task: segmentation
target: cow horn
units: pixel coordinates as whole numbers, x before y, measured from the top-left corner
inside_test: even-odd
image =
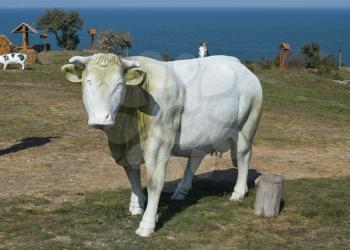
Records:
[[[121,58],[122,63],[123,65],[126,69],[137,68],[141,67],[141,64],[138,62],[137,61],[133,61]]]
[[[71,57],[69,60],[69,63],[75,63],[77,62],[83,64],[89,63],[87,62],[89,61],[91,57],[89,56],[90,57],[77,56],[73,56],[75,57]]]

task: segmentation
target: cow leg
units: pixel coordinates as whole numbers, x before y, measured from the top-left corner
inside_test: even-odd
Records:
[[[239,132],[238,136],[237,145],[237,156],[238,174],[236,184],[234,188],[234,192],[232,194],[230,198],[231,201],[237,201],[243,198],[248,191],[247,182],[249,167],[252,151],[251,140],[247,139],[243,132]]]
[[[136,230],[136,234],[142,237],[149,237],[153,235],[155,230],[158,207],[160,197],[164,184],[166,168],[167,163],[169,159],[171,150],[171,146],[164,143],[160,146],[161,143],[156,140],[152,140],[149,144],[148,148],[144,155],[145,155],[145,160],[147,171],[147,182],[148,198],[147,207],[145,211],[141,222],[138,229]]]
[[[172,200],[185,200],[187,194],[192,187],[192,180],[198,168],[204,157],[205,156],[193,156],[188,159],[188,160],[184,175],[182,179],[178,185],[174,193],[171,197]]]
[[[235,140],[233,138],[231,146],[231,158],[233,166],[233,167],[237,167],[237,144]]]
[[[138,215],[143,213],[146,199],[144,193],[143,195],[142,189],[140,175],[140,166],[135,167],[133,166],[124,166],[124,169],[130,182],[132,190],[129,207],[129,212],[133,215]]]
[[[25,64],[23,63],[20,65],[22,66],[22,70],[26,69],[25,68]]]
[[[3,71],[4,70],[5,71],[7,67],[7,63],[4,63]]]

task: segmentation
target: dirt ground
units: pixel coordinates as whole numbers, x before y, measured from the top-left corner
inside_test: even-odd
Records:
[[[0,171],[1,171],[0,184],[1,196],[30,195],[55,190],[60,190],[76,192],[103,189],[125,188],[129,186],[126,176],[122,168],[116,164],[110,156],[107,148],[103,146],[84,151],[61,152],[60,147],[61,142],[65,140],[74,140],[73,136],[68,134],[61,138],[53,139],[47,144],[17,151],[1,156]],[[350,175],[350,170],[348,163],[350,162],[349,149],[331,148],[325,148],[321,154],[319,148],[285,148],[277,149],[257,145],[254,149],[254,153],[251,168],[260,173],[270,173],[283,175],[286,179],[329,177],[346,176]],[[215,171],[232,169],[230,156],[227,152],[222,158],[215,156],[207,156],[197,173],[203,178],[208,178],[218,182],[222,179],[233,178],[232,173],[225,176],[217,176]],[[168,165],[167,176],[167,181],[175,180],[181,178],[186,162],[185,158],[172,157]],[[11,143],[1,143],[2,148],[11,146]],[[89,131],[99,137],[98,131]],[[145,168],[143,168],[143,178],[145,174]],[[343,159],[339,156],[343,154]]]
[[[110,156],[105,137],[102,132],[88,127],[81,99],[79,86],[68,87],[61,84],[55,84],[50,87],[46,85],[20,84],[4,81],[0,82],[1,98],[6,105],[0,109],[0,116],[3,135],[0,139],[0,196],[34,195],[54,191],[83,192],[88,190],[127,188],[129,184],[122,168],[116,165]],[[283,144],[279,146],[258,141],[254,146],[254,152],[251,166],[252,172],[280,174],[288,179],[303,178],[333,177],[350,175],[350,150],[349,143],[340,143],[300,145],[293,145]],[[214,156],[207,156],[199,169],[200,178],[208,178],[218,182],[223,178],[233,178],[233,174],[220,175],[220,170],[233,169],[228,152],[221,158]],[[167,176],[167,181],[175,180],[181,178],[187,160],[183,158],[172,157],[168,165]],[[269,112],[263,114],[261,126],[272,126],[268,118]],[[58,121],[47,122],[54,114]],[[143,180],[145,179],[145,168],[143,168]],[[173,187],[168,188],[170,192]]]

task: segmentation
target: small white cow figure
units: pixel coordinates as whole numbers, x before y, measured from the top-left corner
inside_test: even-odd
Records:
[[[208,43],[206,42],[202,42],[199,47],[199,58],[201,58],[209,56]]]
[[[25,68],[25,63],[27,59],[27,57],[25,54],[17,53],[10,53],[12,54],[8,54],[2,55],[0,57],[0,64],[4,64],[3,70],[6,70],[7,66],[7,65],[12,64],[20,64],[23,71]]]

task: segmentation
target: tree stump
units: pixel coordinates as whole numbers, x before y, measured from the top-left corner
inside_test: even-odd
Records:
[[[254,208],[254,214],[258,216],[272,217],[276,217],[279,215],[283,189],[283,184],[284,180],[282,176],[272,175],[262,175],[256,179],[255,183],[257,187],[257,191],[255,203]]]

